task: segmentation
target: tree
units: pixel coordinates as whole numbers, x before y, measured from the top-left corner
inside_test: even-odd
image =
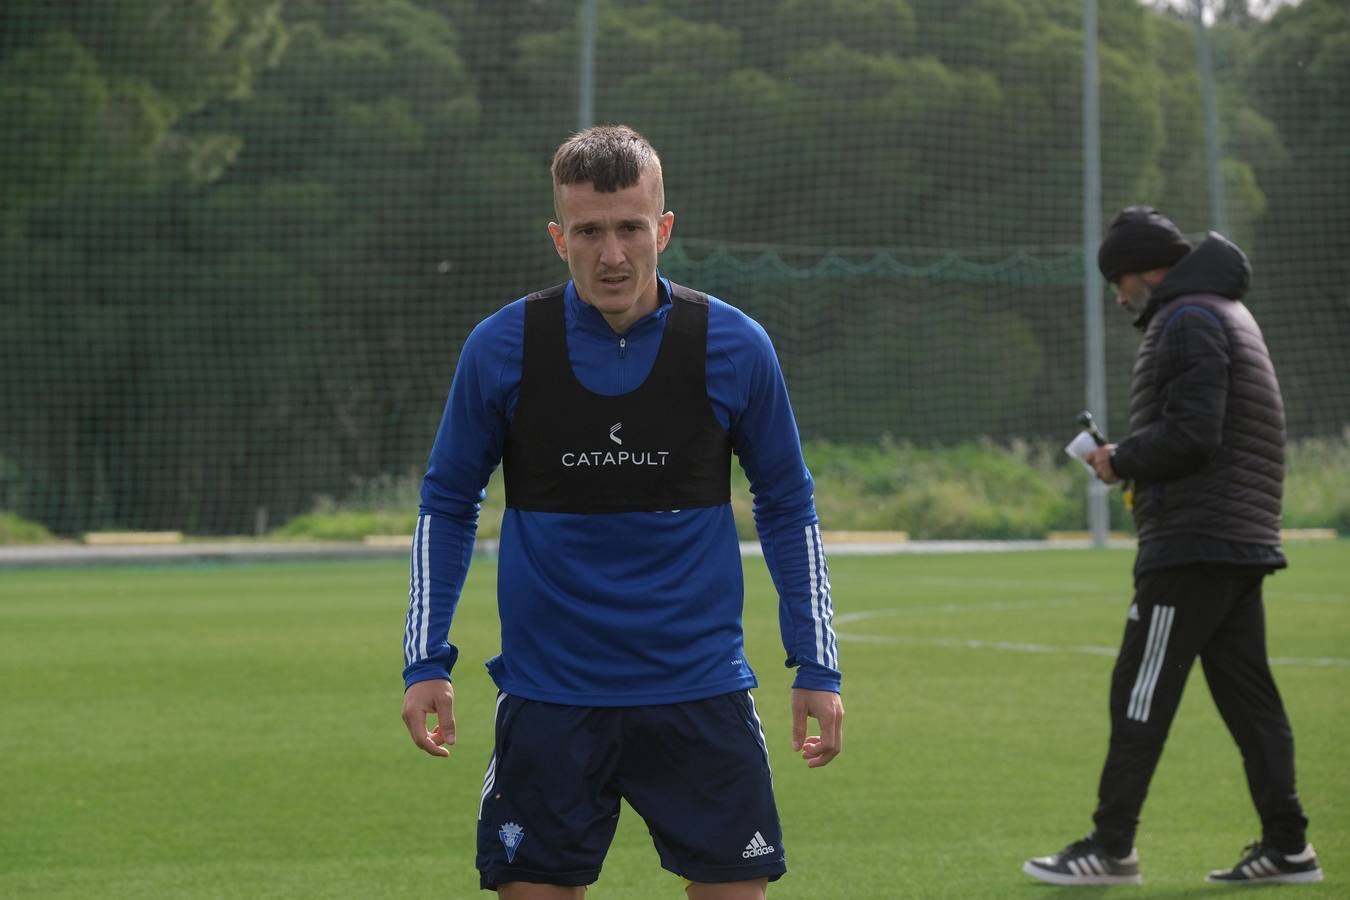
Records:
[[[6,228],[11,235],[24,229],[23,217],[37,205],[51,202],[90,183],[204,181],[218,175],[238,144],[227,135],[201,134],[189,138],[174,128],[182,119],[216,99],[246,96],[257,73],[276,60],[284,44],[279,0],[223,0],[178,4],[133,0],[111,4],[49,4],[34,0],[15,0],[0,9],[0,115],[7,124],[0,136],[0,197],[5,198]],[[44,163],[36,171],[28,163],[35,153]]]
[[[1281,9],[1253,38],[1243,81],[1255,108],[1278,129],[1280,151],[1253,159],[1254,170],[1268,197],[1268,208],[1255,227],[1254,261],[1264,326],[1278,366],[1289,409],[1290,429],[1295,434],[1336,434],[1345,427],[1345,411],[1323,402],[1328,385],[1350,385],[1350,360],[1344,349],[1350,342],[1350,229],[1345,211],[1350,208],[1350,18],[1339,0],[1305,0],[1302,4]]]

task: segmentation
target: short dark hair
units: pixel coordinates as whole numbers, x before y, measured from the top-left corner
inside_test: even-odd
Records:
[[[601,125],[576,133],[558,147],[553,158],[551,169],[555,190],[562,185],[589,183],[599,192],[613,192],[637,184],[645,171],[654,171],[659,181],[661,174],[660,160],[654,148],[646,138],[627,125]]]

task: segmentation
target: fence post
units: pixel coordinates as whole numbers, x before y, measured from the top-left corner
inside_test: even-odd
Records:
[[[1099,422],[1106,423],[1106,407],[1104,357],[1103,284],[1096,266],[1096,252],[1101,239],[1101,188],[1099,96],[1097,50],[1097,0],[1083,0],[1083,232],[1083,271],[1085,324],[1086,402],[1088,409]],[[1106,546],[1109,532],[1108,486],[1094,478],[1089,480],[1087,491],[1088,515],[1093,547]]]

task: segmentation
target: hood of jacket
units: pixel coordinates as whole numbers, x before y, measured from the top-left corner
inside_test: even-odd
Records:
[[[1178,297],[1193,294],[1209,294],[1221,296],[1236,301],[1244,296],[1250,283],[1251,267],[1247,258],[1240,248],[1217,232],[1210,232],[1194,249],[1174,265],[1163,280],[1151,294],[1145,308],[1134,322],[1136,328],[1144,329],[1160,307]]]

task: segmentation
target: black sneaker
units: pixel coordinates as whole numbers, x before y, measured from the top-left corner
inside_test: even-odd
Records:
[[[1230,869],[1212,871],[1206,878],[1207,882],[1252,884],[1265,883],[1297,883],[1322,881],[1323,876],[1313,847],[1309,844],[1299,854],[1287,855],[1258,841],[1244,848],[1242,859]]]
[[[1126,858],[1118,858],[1108,854],[1099,843],[1089,837],[1070,844],[1054,856],[1031,858],[1024,863],[1023,872],[1045,882],[1060,885],[1105,885],[1141,883],[1137,853],[1133,848]]]

